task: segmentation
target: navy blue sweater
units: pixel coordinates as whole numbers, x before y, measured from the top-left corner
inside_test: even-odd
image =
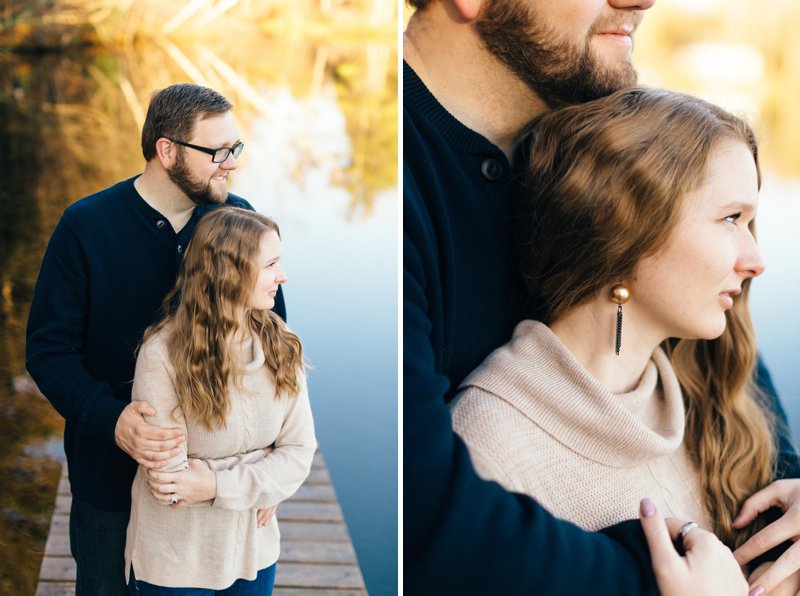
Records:
[[[130,489],[137,463],[115,445],[114,431],[119,415],[130,400],[136,350],[146,328],[160,317],[162,300],[175,283],[182,254],[200,217],[214,207],[197,207],[185,227],[176,234],[168,220],[141,198],[130,179],[71,204],[64,212],[49,241],[35,289],[27,327],[26,366],[39,388],[66,421],[64,442],[73,495],[105,511],[127,511],[130,507]],[[253,210],[247,201],[232,194],[225,203]],[[274,311],[285,318],[283,295],[279,290]]]
[[[532,499],[503,490],[498,484],[481,480],[474,471],[464,444],[453,431],[447,404],[461,380],[493,350],[509,340],[514,326],[522,317],[522,287],[511,266],[508,186],[514,175],[504,154],[485,138],[463,126],[440,105],[409,66],[404,63],[404,269],[403,273],[404,443],[404,587],[411,594],[594,594],[657,594],[646,545],[637,519],[590,534],[570,523],[556,519]],[[781,436],[781,447],[787,452],[783,473],[789,475],[798,468],[788,436]],[[771,390],[767,371],[760,367],[761,380]]]

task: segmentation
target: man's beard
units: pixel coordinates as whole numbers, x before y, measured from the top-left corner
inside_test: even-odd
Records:
[[[531,9],[520,4],[519,0],[496,0],[489,2],[476,26],[476,30],[485,47],[543,100],[551,109],[566,104],[580,103],[608,95],[619,89],[635,85],[638,75],[629,61],[610,66],[602,65],[591,51],[589,42],[598,29],[597,23],[593,25],[583,43],[571,44],[567,41],[559,40],[555,32],[535,24],[536,19]]]
[[[227,198],[227,192],[222,196],[214,194],[210,180],[202,181],[198,181],[193,178],[186,161],[185,156],[182,152],[178,152],[176,162],[172,169],[166,170],[171,181],[193,201],[196,205],[215,205],[224,203]]]

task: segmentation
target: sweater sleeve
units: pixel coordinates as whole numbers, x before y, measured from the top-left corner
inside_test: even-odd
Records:
[[[256,449],[256,450],[244,453],[216,459],[204,458],[204,460],[212,471],[216,472],[220,471],[231,470],[239,465],[256,463],[264,459],[266,455],[263,449]]]
[[[179,428],[185,437],[189,437],[186,421],[179,403],[173,377],[167,367],[168,356],[161,337],[154,337],[142,345],[137,359],[132,390],[132,401],[146,401],[155,409],[156,415],[147,418],[148,423],[163,428]],[[166,465],[158,471],[164,472],[175,472],[188,469],[188,448],[186,439],[180,446],[182,451],[168,460]]]
[[[285,418],[271,453],[256,463],[242,463],[229,469],[216,471],[217,491],[213,506],[222,509],[239,510],[273,506],[290,497],[300,486],[309,474],[316,446],[313,422],[309,401],[305,375],[301,375],[300,391],[297,396],[281,398],[289,400]]]
[[[68,222],[68,213],[64,214],[56,227],[47,247],[35,288],[26,331],[26,367],[41,391],[64,418],[78,420],[78,433],[100,434],[115,445],[114,433],[117,421],[126,404],[116,399],[109,384],[94,377],[85,366],[85,338],[89,298],[88,265],[79,240]]]
[[[568,522],[556,519],[533,499],[503,490],[498,484],[478,478],[463,442],[454,432],[445,398],[449,383],[445,376],[437,372],[431,336],[433,324],[428,312],[426,289],[429,283],[422,254],[434,254],[434,250],[421,227],[425,216],[407,195],[414,190],[413,176],[404,174],[403,362],[404,504],[404,585],[409,594],[502,594],[506,595],[557,594],[657,594],[657,589],[649,558],[649,553],[638,521],[626,522],[600,533],[588,533]]]

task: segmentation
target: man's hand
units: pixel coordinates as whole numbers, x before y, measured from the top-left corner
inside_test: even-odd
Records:
[[[148,471],[148,483],[152,496],[158,500],[169,504],[173,508],[178,508],[186,505],[195,504],[211,500],[216,497],[216,475],[205,461],[193,458],[188,458],[188,469],[177,472],[161,472],[153,470]],[[172,501],[172,495],[176,496],[177,504]]]
[[[663,519],[652,501],[645,499],[641,502],[640,519],[650,552],[655,576],[662,596],[683,596],[691,594],[701,594],[705,596],[743,596],[748,594],[748,584],[730,550],[716,538],[714,534],[698,528],[687,533],[683,542],[686,553],[683,557],[675,549],[673,544],[685,522],[673,518]]]
[[[166,429],[152,425],[145,421],[144,416],[153,416],[157,412],[146,402],[132,402],[122,411],[115,428],[115,439],[117,446],[129,455],[140,465],[149,469],[157,469],[163,467],[168,459],[181,453],[180,445],[184,440],[182,432],[178,428]]]

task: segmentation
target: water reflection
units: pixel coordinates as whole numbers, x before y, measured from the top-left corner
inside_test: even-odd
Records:
[[[58,463],[51,447],[63,428],[62,421],[24,375],[24,327],[38,269],[48,237],[65,207],[74,200],[142,171],[139,131],[150,92],[175,82],[191,81],[212,86],[229,98],[248,149],[240,163],[240,173],[248,173],[248,161],[262,151],[269,156],[268,167],[253,159],[246,188],[233,186],[236,192],[281,197],[286,201],[302,199],[304,190],[330,185],[344,196],[344,219],[371,214],[378,199],[396,186],[397,140],[397,74],[393,34],[367,43],[331,41],[319,34],[312,42],[300,36],[273,40],[249,31],[231,43],[151,41],[145,46],[112,52],[98,47],[25,54],[0,51],[0,350],[0,425],[0,476],[4,490],[0,494],[0,594],[33,594],[55,491]],[[385,313],[395,323],[396,312]]]

